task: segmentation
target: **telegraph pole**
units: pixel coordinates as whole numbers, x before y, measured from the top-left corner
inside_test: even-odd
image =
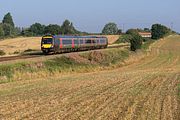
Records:
[[[172,21],[171,23],[171,30],[173,30],[173,27],[174,23]]]
[[[122,32],[125,32],[125,24],[123,22],[122,27]]]

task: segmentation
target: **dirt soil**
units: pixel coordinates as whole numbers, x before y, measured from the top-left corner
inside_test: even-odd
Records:
[[[138,61],[137,60],[126,66],[117,69],[104,71],[98,73],[94,72],[90,73],[79,73],[60,75],[55,77],[51,75],[47,78],[20,81],[3,84],[0,85],[0,119],[58,119],[62,120],[75,119],[85,120],[86,119],[90,120],[94,119],[101,120],[109,120],[113,119],[126,120],[180,120],[180,111],[178,99],[179,99],[178,92],[178,85],[180,81],[180,36],[170,36],[168,38],[158,41],[151,45],[148,56]]]

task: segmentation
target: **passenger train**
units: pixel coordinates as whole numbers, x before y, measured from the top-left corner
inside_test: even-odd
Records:
[[[43,36],[41,42],[41,48],[42,52],[46,54],[51,53],[58,53],[71,52],[76,51],[91,50],[96,49],[107,48],[108,44],[108,39],[106,37],[88,36],[70,36],[54,35],[55,36],[49,35],[45,35],[47,36]]]

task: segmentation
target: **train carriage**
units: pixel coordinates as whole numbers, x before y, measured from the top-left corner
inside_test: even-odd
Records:
[[[75,51],[90,50],[95,49],[106,48],[108,44],[108,39],[106,37],[88,36],[65,36],[57,35],[55,36],[43,36],[41,42],[41,49],[43,52],[44,53],[51,53],[49,52],[57,53],[70,52]]]

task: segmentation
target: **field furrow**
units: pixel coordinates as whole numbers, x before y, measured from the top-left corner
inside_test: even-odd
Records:
[[[117,119],[122,120],[174,120],[180,120],[179,110],[180,111],[179,105],[180,107],[178,92],[178,84],[180,84],[180,36],[171,36],[154,43],[150,46],[150,52],[145,58],[126,66],[111,70],[105,70],[100,72],[80,73],[68,75],[62,75],[29,81],[19,81],[11,83],[0,84],[0,119],[58,119],[65,120],[69,119],[90,120],[94,119],[101,120]]]

